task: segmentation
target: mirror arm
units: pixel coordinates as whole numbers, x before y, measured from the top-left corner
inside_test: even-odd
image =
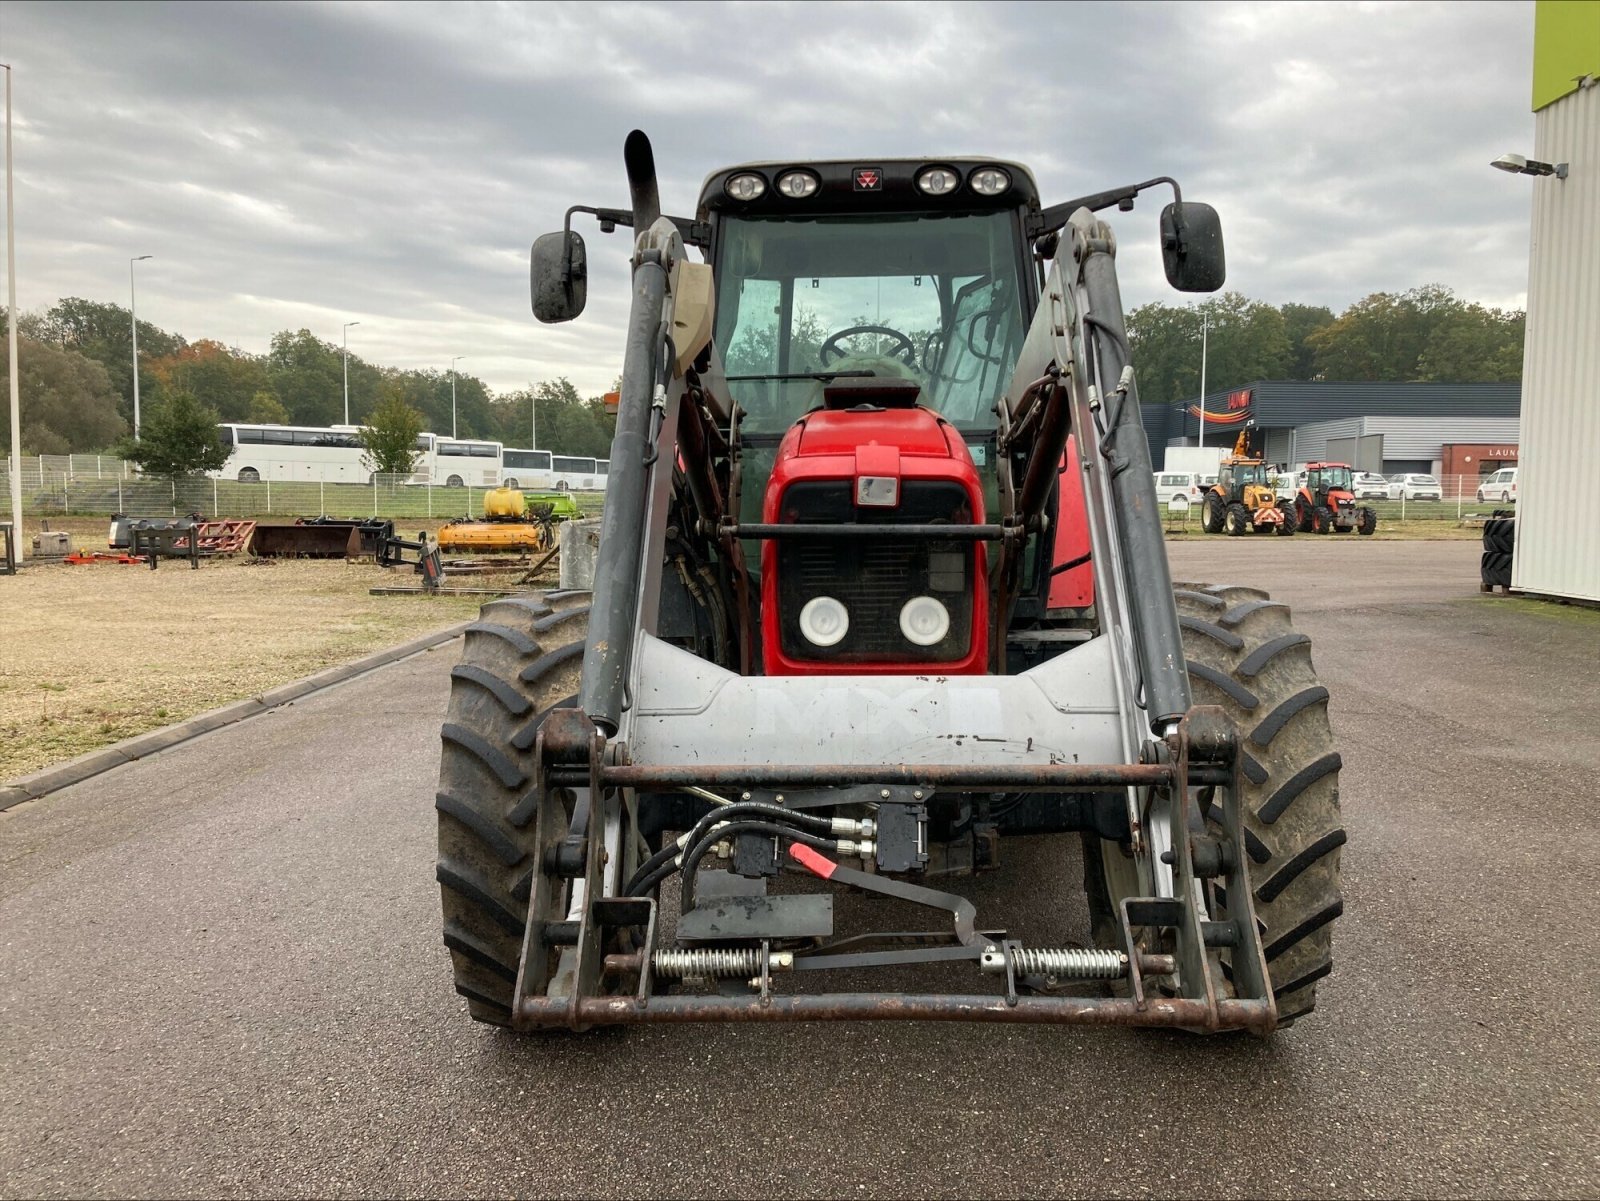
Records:
[[[1073,212],[1080,208],[1098,211],[1116,205],[1123,211],[1131,210],[1136,197],[1141,191],[1160,185],[1169,185],[1172,189],[1175,202],[1182,203],[1181,188],[1175,179],[1163,175],[1137,184],[1088,195],[1050,206],[1028,217],[1025,227],[1026,234],[1032,240],[1062,229]]]
[[[570,233],[572,216],[576,213],[586,213],[597,217],[602,233],[612,233],[617,226],[633,228],[633,215],[630,210],[576,205],[567,210],[564,218],[563,233]],[[710,249],[711,231],[709,224],[669,215],[667,219],[676,227],[685,245],[693,245],[702,249]],[[571,262],[570,246],[563,258],[562,279],[563,285],[570,281]]]

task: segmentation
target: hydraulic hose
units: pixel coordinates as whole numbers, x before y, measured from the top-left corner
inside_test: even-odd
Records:
[[[759,817],[789,824],[801,831],[829,832],[833,828],[831,819],[788,809],[766,802],[737,802],[712,809],[699,819],[684,836],[668,844],[640,865],[623,890],[623,895],[634,896],[645,895],[654,885],[678,868],[676,860],[682,852],[698,843],[714,825],[743,817]]]

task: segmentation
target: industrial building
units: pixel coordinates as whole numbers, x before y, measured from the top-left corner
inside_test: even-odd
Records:
[[[1521,390],[1519,384],[1463,384],[1307,381],[1260,381],[1207,395],[1203,407],[1197,402],[1169,407],[1147,405],[1142,407],[1153,463],[1162,463],[1166,446],[1232,446],[1240,429],[1250,423],[1262,435],[1265,458],[1283,466],[1325,459],[1351,463],[1356,469],[1387,475],[1416,471],[1443,476],[1483,476],[1519,462],[1519,417]]]
[[[1600,4],[1541,1],[1536,5],[1532,106],[1536,115],[1532,162],[1507,154],[1494,164],[1532,178],[1501,181],[1504,185],[1529,187],[1532,219],[1520,445],[1523,453],[1512,578],[1513,590],[1600,602],[1600,522],[1573,519],[1582,481],[1592,478],[1600,458],[1600,219],[1600,32]]]

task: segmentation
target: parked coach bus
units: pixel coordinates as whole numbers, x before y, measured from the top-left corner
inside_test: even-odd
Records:
[[[502,453],[502,483],[507,487],[531,490],[547,490],[555,487],[551,452],[547,450],[523,449],[505,447]]]
[[[227,423],[219,426],[219,438],[231,453],[222,467],[211,475],[240,482],[285,481],[370,483],[372,474],[363,461],[365,455],[356,426],[308,427],[266,424]],[[417,457],[409,482],[454,486],[493,487],[500,483],[502,446],[499,442],[442,438],[429,432],[420,434],[416,443]]]
[[[557,455],[552,458],[554,486],[557,490],[566,491],[572,490],[603,491],[606,487],[609,465],[609,460]]]

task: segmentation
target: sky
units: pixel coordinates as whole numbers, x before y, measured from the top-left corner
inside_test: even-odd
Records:
[[[628,296],[626,233],[605,235],[583,217],[591,267],[588,311],[573,324],[542,327],[529,312],[528,247],[574,204],[628,207],[622,141],[635,126],[652,136],[665,211],[689,216],[705,175],[741,161],[994,155],[1030,165],[1048,203],[1165,173],[1222,214],[1231,289],[1263,301],[1344,307],[1368,294],[1441,282],[1466,299],[1504,308],[1525,304],[1531,181],[1489,169],[1500,152],[1531,153],[1532,3],[1235,3],[527,4],[97,4],[6,1],[0,8],[0,61],[12,63],[18,305],[42,310],[66,295],[128,304],[130,257],[138,256],[138,316],[181,335],[264,352],[274,331],[304,327],[336,346],[348,321],[351,352],[379,365],[446,370],[452,357],[497,392],[566,374],[586,395],[605,390],[620,370]],[[1155,219],[1165,198],[1113,217],[1125,305],[1186,302],[1161,277]]]

